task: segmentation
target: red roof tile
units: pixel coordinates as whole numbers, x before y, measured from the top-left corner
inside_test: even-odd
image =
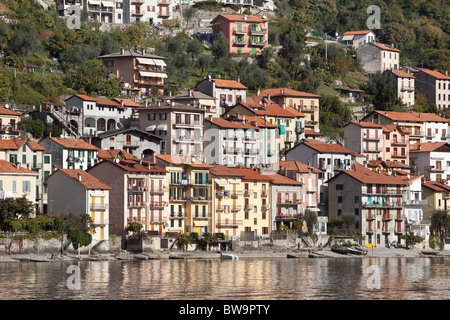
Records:
[[[450,148],[450,144],[449,146],[446,142],[430,142],[428,143],[416,143],[412,145],[411,144],[410,152],[429,152],[433,151],[438,148],[445,145]]]
[[[82,185],[87,189],[101,189],[110,190],[111,188],[106,184],[90,174],[85,171],[81,169],[58,169],[58,171],[60,171]]]
[[[436,181],[425,181],[422,185],[427,187],[435,191],[442,192],[450,192],[450,186],[444,184]]]
[[[279,161],[279,167],[281,171],[284,171],[285,169],[289,171],[308,172],[322,172],[322,171],[318,169],[308,165],[296,160],[288,160],[286,161]]]
[[[304,144],[309,147],[319,152],[324,153],[334,153],[353,154],[353,151],[350,150],[338,144],[330,143],[325,143],[317,141],[312,140],[308,140],[299,144],[299,145],[303,143]]]
[[[366,168],[356,162],[353,166],[355,170],[350,171],[348,170],[340,172],[344,173],[365,184],[378,184],[399,185],[406,185],[407,183],[405,180],[398,176],[391,175],[385,172],[378,173]],[[340,175],[334,176],[336,177]]]
[[[380,43],[373,43],[374,45],[383,50],[395,52],[402,52],[398,49],[394,48],[389,45]]]
[[[212,20],[213,23],[216,19],[222,17],[228,20],[238,22],[246,22],[250,23],[257,22],[259,23],[271,20],[266,16],[264,19],[264,16],[254,16],[250,15],[246,16],[242,15],[233,15],[221,14]]]
[[[260,129],[256,127],[247,123],[245,120],[245,124],[238,122],[232,122],[222,118],[218,118],[210,117],[205,119],[205,120],[209,121],[217,126],[224,128],[237,129],[253,129],[258,130]]]
[[[189,166],[201,168],[211,168],[211,165],[205,163],[201,161],[189,156],[177,155],[167,155],[157,154],[156,157],[168,163],[173,164],[177,164],[175,165],[182,164],[189,165]]]
[[[74,96],[78,97],[83,100],[91,101],[95,101],[95,98],[90,97],[90,96],[78,94],[74,95]]]
[[[13,111],[10,109],[9,109],[2,105],[0,105],[0,115],[6,115],[21,116],[21,113],[14,111]]]
[[[362,121],[351,121],[344,125],[344,127],[350,124],[354,124],[360,126],[360,127],[369,128],[380,128],[380,130],[383,126],[379,124],[374,122]]]
[[[271,175],[266,175],[271,178],[271,182],[272,184],[287,185],[295,185],[300,186],[304,184],[302,183],[287,177],[280,174],[269,174]]]
[[[100,149],[89,143],[81,139],[77,139],[63,138],[50,137],[49,139],[54,142],[59,144],[65,148],[70,149],[76,149],[93,150],[97,151]]]
[[[125,107],[141,107],[143,106],[139,104],[130,99],[113,98],[112,100],[120,104],[122,104],[122,101]]]
[[[264,97],[268,95],[268,94],[272,97],[280,96],[284,96],[312,98],[321,98],[321,96],[319,95],[314,94],[305,92],[297,91],[292,89],[286,88],[270,88],[272,89],[267,89],[261,92],[258,96],[259,97]]]
[[[213,174],[217,176],[232,176],[237,177],[235,176],[243,177],[244,175],[243,173],[239,173],[234,170],[234,168],[230,168],[223,165],[212,165],[210,171]]]
[[[450,76],[445,75],[437,71],[424,68],[422,68],[418,71],[420,72],[421,71],[434,77],[440,80],[450,80]]]
[[[22,166],[13,164],[5,160],[0,160],[0,174],[3,173],[13,173],[22,174],[20,173],[29,174],[34,174],[38,175],[38,173],[28,169]]]
[[[402,70],[390,70],[392,73],[399,77],[404,78],[415,78],[414,76]]]
[[[245,86],[241,83],[235,80],[227,80],[217,79],[213,79],[214,83],[215,81],[215,86],[221,88],[230,88],[247,90],[247,87]]]
[[[270,176],[264,175],[263,175],[256,170],[247,168],[233,168],[233,172],[234,171],[242,175],[243,175],[242,179],[247,180],[269,181],[272,180]]]

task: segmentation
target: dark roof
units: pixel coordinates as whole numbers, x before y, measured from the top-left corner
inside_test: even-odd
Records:
[[[140,133],[150,137],[155,138],[159,140],[162,140],[162,138],[153,134],[150,134],[149,132],[136,128],[124,128],[120,129],[116,129],[103,132],[98,134],[97,137],[100,138],[104,138],[121,134],[130,132],[131,131]]]

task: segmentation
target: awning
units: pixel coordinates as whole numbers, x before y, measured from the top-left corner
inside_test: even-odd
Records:
[[[158,77],[157,73],[153,72],[139,71],[140,75],[140,76],[147,77],[151,77],[153,78]]]
[[[220,179],[216,179],[215,181],[219,186],[224,187],[228,186],[230,184],[225,180]]]
[[[355,35],[345,35],[344,37],[343,35],[342,41],[348,41],[353,40],[354,36]]]
[[[167,78],[168,77],[167,74],[163,73],[156,73],[156,77],[161,78]]]
[[[114,7],[114,3],[110,1],[102,1],[102,5],[105,7]]]
[[[154,131],[156,127],[156,125],[151,125],[147,127],[146,126],[146,131]]]
[[[159,131],[167,131],[167,125],[158,125],[156,129]]]
[[[138,62],[142,64],[153,65],[155,65],[155,63],[153,59],[145,58],[137,58]]]
[[[166,64],[163,60],[157,59],[153,59],[154,63],[159,66],[166,66]]]
[[[96,0],[89,0],[89,4],[92,5],[99,5],[102,3],[100,1]]]

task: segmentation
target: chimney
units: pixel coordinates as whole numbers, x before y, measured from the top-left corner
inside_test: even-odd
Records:
[[[267,97],[267,99],[270,100],[270,94],[268,92]]]
[[[123,55],[124,53],[124,49],[122,46],[120,49],[120,54]]]
[[[245,126],[245,115],[242,115],[242,122]]]
[[[282,106],[283,109],[285,109],[285,103],[283,103]]]
[[[79,173],[77,174],[78,180],[79,181],[81,182],[82,180],[81,174]]]

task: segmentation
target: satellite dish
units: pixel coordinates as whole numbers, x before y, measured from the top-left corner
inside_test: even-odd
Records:
[[[115,160],[116,163],[119,163],[120,161],[117,157]]]

